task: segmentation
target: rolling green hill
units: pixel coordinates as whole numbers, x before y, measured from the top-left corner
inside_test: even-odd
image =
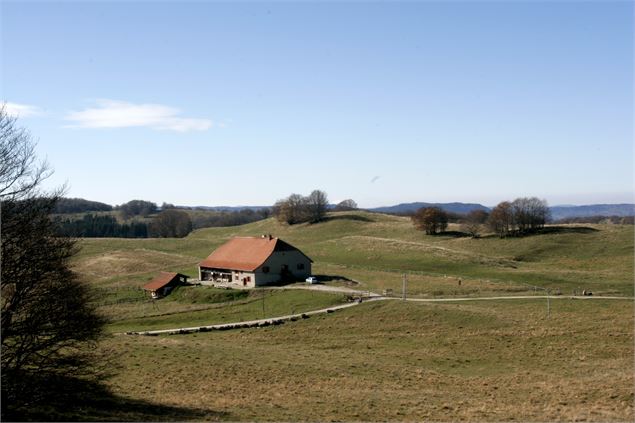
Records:
[[[633,299],[571,299],[562,297],[551,301],[548,315],[544,299],[426,303],[391,300],[367,302],[345,310],[271,327],[165,336],[107,336],[97,349],[105,358],[111,375],[106,381],[108,396],[80,395],[81,408],[30,409],[34,419],[98,420],[361,421],[510,421],[633,421]],[[362,212],[331,213],[327,222],[286,227],[271,219],[237,227],[201,229],[182,239],[83,239],[73,267],[94,287],[100,311],[112,319],[107,332],[189,326],[258,318],[324,307],[344,301],[342,294],[297,290],[226,291],[205,287],[183,287],[165,299],[150,303],[138,288],[163,269],[196,275],[196,263],[232,236],[271,234],[292,243],[314,259],[314,273],[333,278],[327,284],[341,284],[377,291],[390,287],[400,294],[403,273],[408,275],[408,296],[439,297],[533,294],[533,286],[559,288],[564,295],[577,288],[591,290],[596,294],[633,295],[633,226],[601,225],[550,227],[542,235],[505,239],[490,237],[475,239],[450,235],[428,236],[414,229],[408,218]]]
[[[74,267],[91,282],[103,286],[139,286],[159,270],[174,270],[196,277],[196,264],[222,243],[234,236],[256,236],[269,233],[282,238],[304,251],[314,260],[314,273],[357,280],[363,289],[377,290],[385,288],[401,290],[401,274],[408,274],[408,290],[411,295],[438,296],[474,294],[494,291],[507,292],[531,291],[533,286],[559,289],[564,294],[570,294],[574,289],[589,290],[597,294],[633,295],[633,225],[573,225],[547,228],[547,233],[519,238],[500,239],[490,236],[479,239],[449,235],[428,236],[414,229],[408,218],[364,212],[330,213],[328,221],[317,224],[282,225],[272,218],[236,227],[198,229],[184,239],[85,239],[81,241],[82,250]]]

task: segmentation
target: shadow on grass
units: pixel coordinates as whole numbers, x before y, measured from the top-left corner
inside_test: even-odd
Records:
[[[374,222],[374,220],[369,218],[366,216],[359,215],[353,214],[342,214],[344,215],[327,216],[321,221],[325,222],[335,220],[350,220],[355,221],[370,222]]]
[[[157,395],[157,403],[131,399],[115,395],[99,383],[68,377],[44,377],[23,376],[20,381],[23,388],[16,400],[16,395],[7,395],[3,389],[2,402],[2,421],[155,421],[216,420],[229,418],[228,413],[216,412],[211,410],[172,406],[161,404],[162,395]]]
[[[577,227],[555,226],[550,226],[541,229],[536,232],[536,234],[553,234],[568,233],[581,234],[594,233],[600,231],[594,228],[588,227]]]
[[[321,275],[315,275],[318,279],[318,281],[323,282],[341,281],[346,283],[349,284],[358,284],[358,282],[352,280],[347,277],[339,275],[325,275],[319,274]]]
[[[319,282],[324,283],[324,282],[339,281],[346,282],[344,283],[351,285],[355,285],[359,283],[344,276],[338,275],[331,275],[317,274],[312,276],[317,278]],[[270,283],[263,287],[279,287],[299,283],[305,283],[305,281],[303,280],[289,279],[291,280],[283,280],[276,282]]]
[[[517,231],[509,233],[506,238],[522,238],[540,235],[555,234],[589,234],[599,232],[599,230],[591,227],[584,227],[551,226],[522,232],[517,232]],[[498,235],[494,234],[483,235],[482,238],[500,238]],[[444,233],[438,234],[443,235]]]
[[[435,236],[444,237],[444,236],[448,237],[455,238],[472,237],[468,233],[457,231],[446,231],[435,234]]]

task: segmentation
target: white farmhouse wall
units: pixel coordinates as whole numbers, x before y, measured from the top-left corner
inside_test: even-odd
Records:
[[[256,271],[256,285],[262,285],[279,281],[281,276],[281,272],[283,265],[287,265],[290,273],[297,279],[303,279],[311,274],[311,262],[302,252],[291,250],[293,251],[275,251]],[[262,270],[263,267],[269,267],[269,272],[265,274]],[[298,269],[298,264],[303,265],[303,269]]]

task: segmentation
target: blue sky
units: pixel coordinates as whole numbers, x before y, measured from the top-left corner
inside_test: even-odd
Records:
[[[326,191],[333,202],[353,197],[362,208],[414,201],[443,202],[451,201],[478,202],[489,205],[520,196],[537,196],[555,204],[633,202],[633,2],[599,2],[271,2],[3,2],[1,6],[2,66],[1,97],[39,141],[38,151],[56,169],[47,186],[69,185],[68,195],[118,204],[135,198],[186,205],[268,205],[292,193],[307,194],[315,188]]]

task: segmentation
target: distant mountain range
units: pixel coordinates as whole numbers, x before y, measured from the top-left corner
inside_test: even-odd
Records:
[[[479,210],[490,211],[490,208],[487,207],[480,204],[455,202],[451,203],[436,203],[414,202],[412,203],[403,203],[392,206],[372,208],[366,210],[374,212],[400,214],[413,212],[423,207],[437,207],[447,212],[465,214],[473,210]]]
[[[575,217],[608,216],[617,216],[622,217],[635,215],[635,204],[624,203],[618,204],[568,205],[559,205],[550,207],[552,218],[556,220]],[[373,212],[403,214],[411,213],[423,207],[438,207],[448,212],[460,214],[466,214],[473,210],[491,211],[489,207],[476,203],[463,203],[459,202],[443,203],[411,202],[413,203],[403,203],[391,206],[379,207],[364,209]],[[64,199],[59,202],[57,213],[72,213],[109,210],[113,207],[106,204],[79,199]],[[234,212],[248,209],[252,210],[271,209],[272,206],[175,206],[179,208]],[[329,208],[334,208],[336,204],[330,204]]]
[[[635,215],[635,204],[596,204],[594,205],[570,206],[556,206],[550,207],[552,218],[556,220],[569,217],[611,216],[631,216]]]
[[[593,205],[585,205],[577,206],[571,205],[550,207],[552,218],[555,220],[572,217],[607,216],[631,216],[635,215],[635,204],[597,204]],[[448,212],[463,214],[468,213],[473,210],[479,210],[490,211],[490,208],[480,204],[455,202],[451,203],[436,203],[414,202],[412,203],[404,203],[392,206],[372,208],[366,210],[375,212],[400,214],[413,212],[422,207],[438,207]]]

